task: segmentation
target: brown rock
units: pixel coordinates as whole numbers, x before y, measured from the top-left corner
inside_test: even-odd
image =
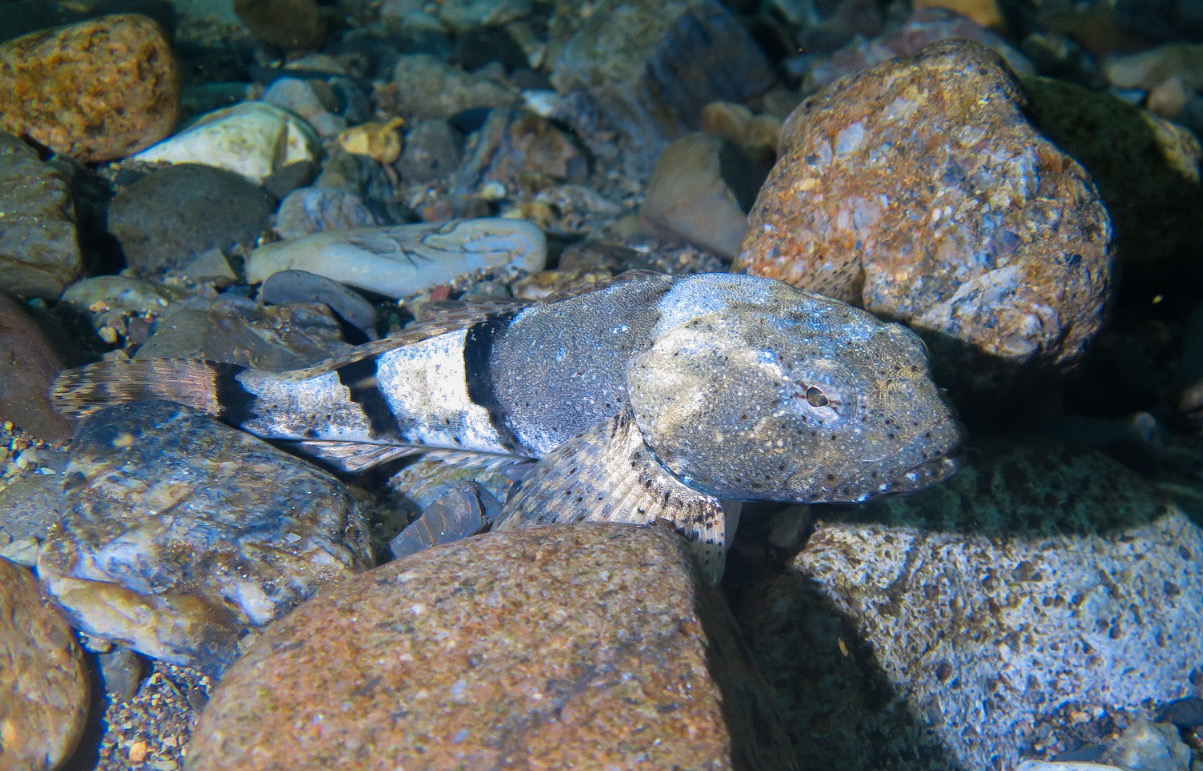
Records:
[[[1079,360],[1099,328],[1111,293],[1111,228],[1107,213],[1086,171],[1026,122],[1023,93],[998,55],[975,43],[956,41],[932,45],[914,56],[881,64],[836,84],[800,105],[783,127],[781,155],[749,216],[749,231],[733,269],[776,278],[858,304],[875,313],[899,319],[930,333],[937,376],[955,390],[988,391],[1014,383],[1015,375],[1065,369]]]
[[[177,121],[179,105],[179,70],[169,43],[158,23],[137,13],[101,17],[62,28],[35,32],[0,45],[0,127],[19,136],[28,136],[53,150],[85,162],[111,160],[132,154],[168,136]]]
[[[0,663],[0,764],[1,769],[54,769],[71,754],[83,731],[89,700],[89,686],[82,655],[71,630],[60,612],[45,596],[31,572],[0,557]]]
[[[70,438],[74,421],[63,417],[52,409],[49,399],[50,386],[63,365],[46,336],[18,301],[0,292],[0,420],[10,420],[22,430],[45,440],[62,441]]]
[[[282,49],[315,49],[320,47],[325,39],[326,23],[315,0],[234,0],[234,11],[247,26],[255,37],[268,44]]]
[[[682,540],[666,528],[593,523],[540,526],[482,536],[427,550],[339,584],[270,627],[245,656],[229,670],[200,719],[188,756],[189,770],[291,768],[570,768],[793,768],[794,762],[773,712],[754,696],[761,680],[747,664],[723,603],[697,580]]]

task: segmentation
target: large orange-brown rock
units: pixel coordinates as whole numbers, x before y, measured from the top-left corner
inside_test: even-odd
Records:
[[[999,56],[981,45],[963,40],[930,45],[914,56],[887,62],[837,83],[802,103],[789,118],[782,132],[780,156],[749,216],[749,229],[733,269],[775,278],[858,304],[879,315],[899,319],[924,332],[933,348],[935,372],[944,385],[982,395],[1035,376],[1061,371],[1078,362],[1102,324],[1112,287],[1111,223],[1097,190],[1084,168],[1036,130],[1024,115],[1026,95]]]
[[[54,769],[71,754],[83,731],[89,703],[89,683],[80,649],[71,630],[62,614],[47,597],[30,571],[0,557],[0,769]]]
[[[125,157],[162,139],[173,129],[178,118],[180,86],[178,66],[168,41],[158,23],[140,14],[121,14],[101,17],[72,25],[33,33],[0,44],[0,127],[16,135],[28,137],[58,152],[85,162],[103,161]]]
[[[763,681],[750,666],[722,600],[697,578],[683,540],[667,528],[607,523],[538,526],[480,536],[425,550],[333,586],[267,629],[244,657],[228,670],[201,717],[188,753],[189,771],[279,769],[597,768],[786,769],[796,767],[784,733],[758,687]]]

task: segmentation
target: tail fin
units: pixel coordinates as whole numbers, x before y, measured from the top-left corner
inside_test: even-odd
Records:
[[[103,407],[140,400],[159,399],[174,401],[216,416],[220,414],[219,395],[222,383],[244,368],[238,366],[194,360],[148,359],[144,360],[105,361],[61,373],[55,381],[51,393],[55,409],[66,416],[83,417]]]

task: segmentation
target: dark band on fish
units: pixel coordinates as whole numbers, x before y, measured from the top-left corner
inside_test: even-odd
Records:
[[[494,344],[504,332],[517,313],[494,316],[469,328],[464,338],[464,359],[467,394],[471,402],[487,410],[491,424],[501,445],[518,454],[526,454],[521,445],[509,427],[495,390],[495,381],[490,366]]]
[[[373,439],[386,439],[399,440],[402,435],[402,430],[397,418],[388,400],[380,387],[377,375],[379,355],[374,355],[353,362],[338,368],[337,373],[340,383],[347,389],[350,399],[359,406],[368,421]]]
[[[248,423],[259,415],[256,406],[258,397],[246,389],[238,377],[250,368],[235,364],[210,362],[209,366],[213,373],[214,390],[219,411],[216,417],[229,425],[238,426]]]

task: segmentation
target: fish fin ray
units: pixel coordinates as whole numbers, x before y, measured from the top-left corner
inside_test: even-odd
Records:
[[[147,359],[103,361],[60,373],[51,389],[52,402],[56,410],[67,416],[83,417],[107,406],[143,400],[164,399],[189,406],[212,415],[221,413],[218,398],[220,379],[225,376],[220,365],[205,361],[176,359]]]
[[[274,443],[298,453],[317,458],[345,472],[356,473],[396,459],[428,452],[429,447],[401,444],[322,440],[285,440],[273,439]]]
[[[518,490],[507,501],[493,529],[511,529],[533,524],[556,522],[604,521],[648,525],[663,519],[688,540],[703,573],[714,584],[722,577],[729,537],[722,500],[690,488],[665,470],[645,444],[629,409],[569,439],[537,462]]]

